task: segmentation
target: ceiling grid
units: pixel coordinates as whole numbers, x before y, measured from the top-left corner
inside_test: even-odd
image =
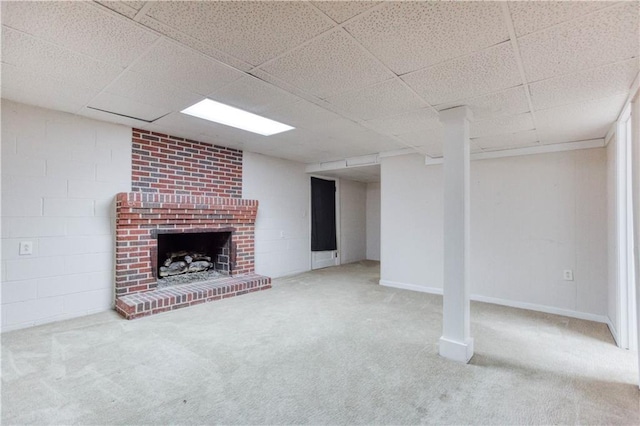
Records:
[[[391,2],[387,1],[347,2],[120,2],[103,0],[95,2],[2,2],[2,86],[4,98],[131,126],[136,126],[302,162],[319,163],[407,148],[437,158],[443,150],[438,111],[466,104],[475,113],[471,128],[473,152],[483,153],[569,144],[602,139],[624,103],[639,69],[640,34],[639,1],[619,2]],[[182,115],[179,111],[207,96],[297,127],[286,134],[264,137]],[[92,110],[90,106],[147,119],[166,115],[150,123]]]
[[[529,85],[523,65],[521,54],[508,2],[504,2],[501,6],[503,11],[505,21],[509,32],[511,45],[515,54],[516,62],[525,93],[526,98],[533,124],[536,138],[535,142],[539,143],[540,139],[537,128],[537,123],[530,92]]]

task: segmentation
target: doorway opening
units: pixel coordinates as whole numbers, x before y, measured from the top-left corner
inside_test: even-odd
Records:
[[[338,248],[338,215],[337,213],[339,205],[337,180],[328,178],[323,178],[311,177],[311,269],[317,269],[339,265],[340,263]]]

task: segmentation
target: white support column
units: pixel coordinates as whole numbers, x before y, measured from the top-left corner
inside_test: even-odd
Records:
[[[440,112],[440,118],[444,126],[443,154],[444,210],[444,277],[443,300],[443,334],[439,342],[439,352],[442,357],[466,363],[473,357],[473,340],[470,336],[469,265],[469,182],[470,158],[469,123],[471,113],[467,106],[462,106]]]

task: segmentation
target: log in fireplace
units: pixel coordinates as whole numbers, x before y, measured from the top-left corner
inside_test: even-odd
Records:
[[[167,230],[157,232],[157,248],[151,257],[155,260],[152,265],[155,277],[160,279],[173,276],[201,272],[211,270],[223,275],[230,275],[235,263],[235,248],[231,238],[235,228],[225,228],[214,230],[203,230],[195,229],[184,232],[177,233]]]

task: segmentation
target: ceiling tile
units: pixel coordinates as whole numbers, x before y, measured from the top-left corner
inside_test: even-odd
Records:
[[[414,148],[418,151],[428,155],[432,158],[441,158],[443,155],[443,128],[433,129],[427,134],[421,133],[409,133],[401,136],[401,138],[410,146]],[[471,138],[470,143],[470,152],[473,153],[483,151]]]
[[[246,76],[210,94],[210,98],[223,103],[255,113],[261,113],[266,110],[285,104],[299,101],[299,98],[273,85],[252,76]]]
[[[98,93],[99,89],[90,89],[76,85],[69,79],[62,81],[46,75],[35,74],[3,62],[1,72],[2,72],[1,87],[2,98],[8,99],[18,102],[66,112],[75,113]]]
[[[567,142],[601,138],[605,136],[611,125],[616,119],[626,99],[626,95],[617,95],[612,97],[547,109],[536,112],[538,131],[542,143],[550,143]]]
[[[611,2],[603,1],[538,1],[534,2],[520,1],[509,2],[509,7],[516,34],[519,36],[534,32],[562,22],[568,21],[611,5]]]
[[[111,112],[145,121],[152,121],[171,112],[170,109],[155,106],[144,103],[143,98],[136,99],[126,98],[121,96],[113,95],[109,93],[101,93],[89,103],[88,107],[106,112]]]
[[[115,1],[110,1],[96,0],[96,2],[120,14],[129,18],[134,18],[144,3],[145,2],[137,2]],[[137,3],[141,3],[140,7],[135,7],[139,4]]]
[[[136,62],[130,70],[144,75],[151,79],[167,84],[175,85],[190,91],[204,96],[242,77],[243,73],[221,63],[209,58],[201,53],[191,50],[171,41],[163,39]]]
[[[331,24],[313,7],[305,2],[237,2],[155,2],[146,14],[169,26],[253,65],[258,65],[331,28]]]
[[[159,119],[153,123],[153,128],[160,129],[165,129],[165,133],[171,134],[175,136],[186,137],[197,139],[196,135],[207,135],[207,140],[202,140],[206,142],[213,140],[217,143],[223,145],[242,138],[243,133],[251,134],[247,132],[187,115],[179,112],[175,112]]]
[[[397,135],[410,132],[414,133],[427,132],[436,127],[442,126],[439,120],[438,113],[431,108],[424,108],[422,109],[395,116],[367,121],[364,124],[378,132],[390,135]]]
[[[15,66],[18,71],[39,78],[64,84],[69,87],[76,87],[94,90],[103,88],[122,72],[119,67],[100,62],[85,55],[76,53],[20,32],[2,26],[2,63]],[[33,82],[42,88],[42,82]]]
[[[200,41],[182,32],[160,22],[144,14],[140,19],[139,23],[149,28],[162,34],[168,38],[172,39],[184,45],[202,53],[212,58],[242,71],[248,71],[252,69],[252,65],[222,51],[217,49],[209,43]]]
[[[475,144],[484,150],[492,150],[507,149],[517,147],[531,146],[538,144],[538,137],[535,130],[529,130],[521,132],[516,132],[491,136],[487,136],[471,139]]]
[[[349,32],[367,48],[399,75],[426,67],[506,41],[509,37],[507,28],[504,23],[502,10],[499,2],[390,2],[384,7],[375,10],[347,24],[345,29]]]
[[[359,134],[359,136],[354,138],[348,137],[339,138],[339,140],[343,146],[348,145],[352,145],[361,149],[358,153],[352,155],[363,155],[395,150],[406,147],[408,145],[398,138],[381,135],[367,129],[365,131]]]
[[[173,87],[161,82],[150,79],[147,76],[129,71],[127,71],[119,78],[107,87],[106,92],[111,94],[138,101],[142,99],[146,104],[171,110],[181,110],[203,99],[203,96],[181,89]]]
[[[106,122],[115,123],[131,127],[146,129],[150,124],[143,121],[136,120],[129,118],[107,113],[101,111],[88,108],[85,107],[76,112],[78,115],[93,119],[102,121]],[[169,133],[165,130],[160,133]],[[180,137],[186,137],[181,135],[180,135]]]
[[[340,158],[338,154],[320,150],[310,149],[303,147],[288,147],[290,148],[272,151],[264,154],[275,157],[302,163],[309,163],[331,161]]]
[[[522,81],[517,66],[511,43],[506,42],[474,54],[449,61],[403,76],[403,80],[432,105],[439,104],[476,96],[519,85]]]
[[[243,149],[250,147],[257,149],[261,149],[268,145],[270,138],[265,136],[246,131],[232,127],[214,123],[206,122],[201,125],[206,128],[201,134],[201,139],[215,144],[239,149]]]
[[[293,130],[274,135],[271,136],[265,139],[265,144],[282,147],[297,145],[295,146],[307,146],[319,149],[323,149],[323,143],[330,139],[320,133],[305,129],[293,129]]]
[[[405,142],[409,146],[422,148],[422,151],[433,157],[443,156],[442,155],[443,129],[441,125],[426,132],[410,132],[398,136],[398,138]]]
[[[529,112],[529,107],[524,87],[520,86],[502,91],[469,99],[465,99],[455,102],[436,105],[436,109],[440,111],[462,105],[466,105],[470,107],[475,120],[480,120],[503,115],[514,115]]]
[[[327,98],[328,102],[338,107],[348,115],[359,119],[368,120],[381,117],[396,115],[428,105],[416,95],[416,94],[395,78],[385,82],[354,91],[347,92]]]
[[[363,12],[380,3],[379,1],[315,1],[312,3],[339,24]]]
[[[146,1],[121,1],[121,3],[123,3],[134,9],[139,10],[145,5]]]
[[[529,86],[533,107],[537,110],[613,96],[617,94],[627,94],[640,66],[637,58],[592,69],[582,72],[545,80],[534,83]]]
[[[531,113],[525,113],[511,116],[503,116],[485,120],[475,120],[470,123],[470,138],[476,138],[503,134],[507,134],[534,129],[533,119]]]
[[[341,119],[330,122],[327,122],[325,127],[322,131],[322,134],[329,137],[333,140],[339,141],[344,145],[357,145],[370,146],[376,144],[380,144],[385,145],[394,141],[388,136],[382,135],[357,123],[345,119]]]
[[[290,103],[265,110],[263,115],[268,118],[293,126],[297,128],[302,128],[315,131],[322,131],[327,129],[328,123],[332,123],[339,120],[348,121],[336,114],[312,103],[302,99],[300,102]]]
[[[333,94],[364,87],[390,78],[394,75],[364,52],[361,47],[342,31],[338,30],[320,38],[305,46],[288,54],[261,68],[270,74],[321,98],[325,98]]]
[[[249,74],[265,82],[303,99],[314,103],[323,101],[318,98],[304,91],[295,86],[292,85],[287,82],[276,77],[258,68],[253,68]],[[325,105],[320,105],[328,109],[328,105],[325,101]]]
[[[581,18],[522,37],[518,39],[524,68],[529,82],[531,82],[578,71],[639,56],[639,2],[624,2],[618,6],[602,10]]]
[[[157,35],[138,26],[133,22],[108,12],[91,3],[71,1],[67,2],[52,1],[50,2],[2,2],[2,21],[4,25],[49,41],[73,51],[87,55],[95,59],[123,67],[127,66],[142,53],[157,39]]]

